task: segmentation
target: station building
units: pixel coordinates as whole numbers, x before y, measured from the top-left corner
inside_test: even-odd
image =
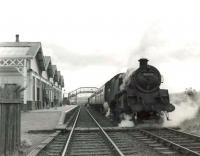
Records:
[[[19,85],[24,89],[21,93],[21,98],[23,102],[22,106],[23,110],[29,110],[40,109],[58,106],[62,105],[63,95],[62,91],[64,86],[64,79],[60,71],[57,70],[57,66],[52,64],[51,57],[49,56],[44,56],[43,53],[42,46],[40,42],[19,42],[19,37],[20,36],[16,35],[16,42],[4,42],[0,43],[0,86],[4,87],[6,85]]]

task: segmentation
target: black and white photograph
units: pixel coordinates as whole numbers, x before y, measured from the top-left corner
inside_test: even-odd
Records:
[[[191,155],[200,156],[200,8],[200,0],[194,0],[54,0],[0,0],[0,156],[187,156]]]

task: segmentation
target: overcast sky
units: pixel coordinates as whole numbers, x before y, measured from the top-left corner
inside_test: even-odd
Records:
[[[13,1],[7,0],[0,2],[0,42],[9,41],[15,41],[15,34],[20,34],[20,41],[37,41],[42,42],[43,51],[45,55],[50,55],[54,64],[56,64],[58,68],[64,76],[66,92],[70,91],[82,86],[95,86],[99,87],[117,73],[126,71],[130,67],[136,68],[138,64],[137,60],[141,57],[146,57],[150,60],[149,63],[157,67],[160,71],[164,78],[164,88],[168,88],[170,92],[177,92],[185,90],[185,88],[190,87],[200,90],[200,0],[187,0],[189,1],[179,0],[116,0],[90,0],[78,0],[64,1],[54,0],[23,0]]]

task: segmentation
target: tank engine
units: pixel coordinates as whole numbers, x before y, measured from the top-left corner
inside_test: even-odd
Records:
[[[122,113],[130,114],[135,123],[140,123],[146,121],[152,121],[156,122],[161,120],[164,113],[168,119],[168,112],[172,112],[175,108],[169,101],[169,97],[168,90],[164,89],[160,89],[161,79],[161,75],[159,71],[154,67],[148,64],[148,60],[143,58],[139,60],[140,64],[138,69],[134,71],[128,76],[124,73],[116,74],[112,79],[107,82],[90,97],[89,97],[88,101],[91,106],[100,109],[98,110],[103,110],[103,108],[108,107],[112,116],[115,121],[120,122],[120,117]]]

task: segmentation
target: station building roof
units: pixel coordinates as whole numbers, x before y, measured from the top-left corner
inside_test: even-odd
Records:
[[[41,44],[41,42],[19,42],[19,35],[16,35],[16,42],[0,42],[0,59],[15,58],[27,58],[31,59],[36,58],[37,63],[40,69],[40,71],[47,71],[48,76],[53,78],[55,82],[57,82],[63,86],[64,88],[64,81],[63,76],[61,76],[60,72],[61,71],[57,72],[57,67],[56,65],[52,65],[51,57],[49,56],[44,56]],[[59,82],[60,81],[62,82]]]
[[[45,64],[45,69],[47,72],[48,76],[53,78],[53,74],[54,75],[51,61],[51,57],[49,56],[44,56]]]
[[[42,49],[41,44],[40,42],[1,42],[0,45],[0,58],[32,58],[36,57],[37,61],[39,66],[42,71],[45,70],[45,63]]]
[[[41,43],[39,42],[4,42],[0,43],[0,51],[1,57],[35,57],[41,47]]]
[[[44,56],[45,64],[45,69],[47,70],[48,67],[51,60],[51,57],[49,56]]]
[[[57,71],[57,66],[56,65],[52,65],[53,76],[54,75],[55,75]]]
[[[54,73],[54,77],[53,78],[55,82],[58,82],[57,70],[57,66],[56,65],[52,65],[53,73]]]
[[[59,71],[57,71],[58,83],[59,84],[61,84],[61,72]]]
[[[62,75],[61,76],[61,87],[64,87],[64,79]]]

